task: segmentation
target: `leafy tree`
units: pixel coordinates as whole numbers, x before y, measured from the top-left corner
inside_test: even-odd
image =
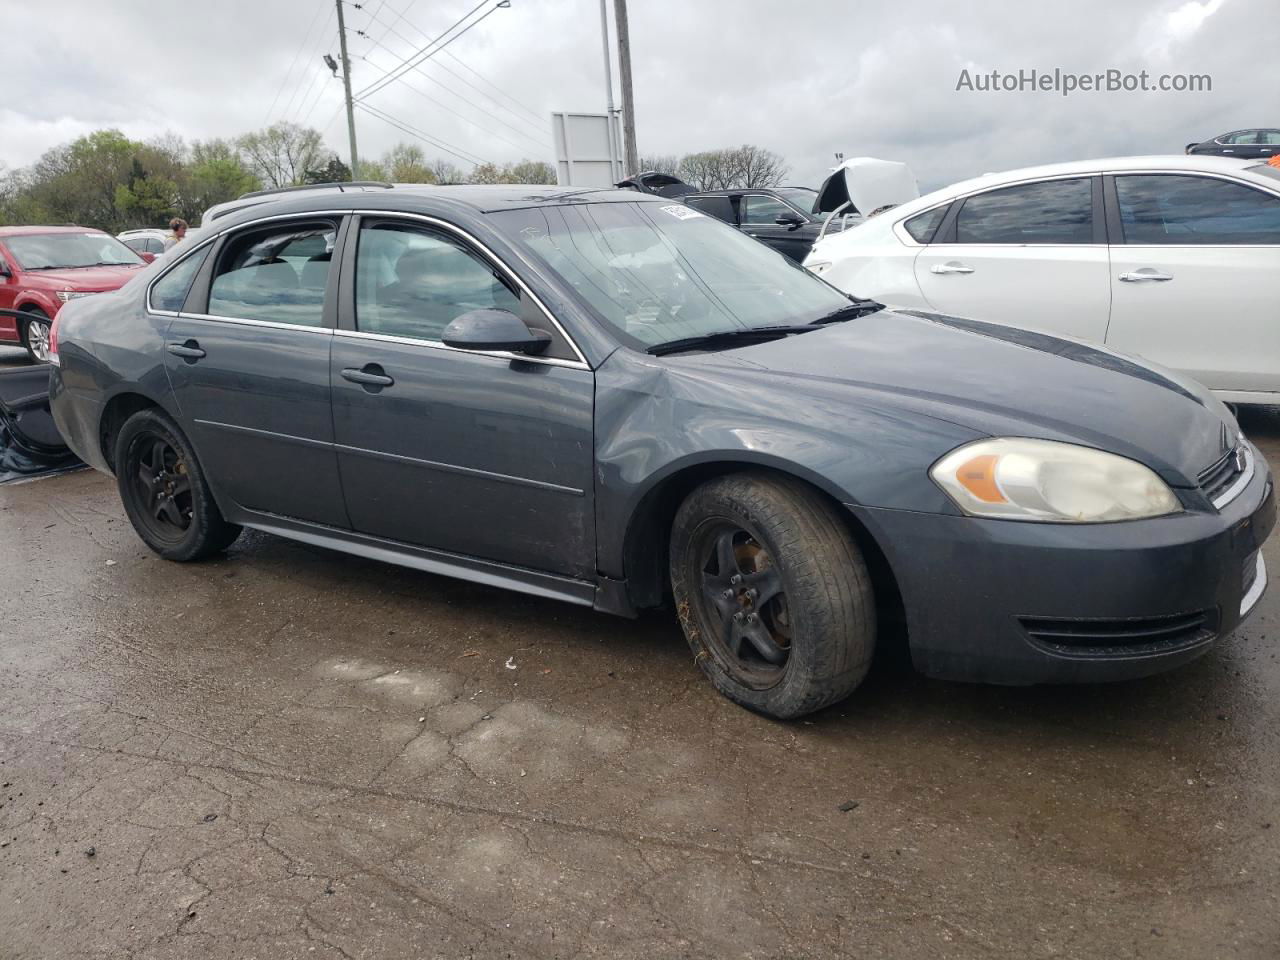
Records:
[[[544,161],[537,161],[524,160],[508,167],[514,182],[529,184],[557,184],[557,179],[555,168],[550,164]]]
[[[324,163],[314,168],[310,168],[304,171],[302,182],[308,184],[320,184],[325,183],[348,182],[352,180],[350,168],[335,155],[330,155]]]
[[[192,222],[196,221],[205,210],[214,205],[234,199],[244,194],[261,188],[261,181],[251,173],[235,145],[223,139],[193,143],[187,175],[187,187],[185,195],[182,216]]]
[[[326,160],[322,137],[319,131],[288,122],[279,122],[259,131],[242,135],[236,143],[242,152],[252,173],[268,186],[279,188],[303,183],[307,171],[317,169],[325,164]]]

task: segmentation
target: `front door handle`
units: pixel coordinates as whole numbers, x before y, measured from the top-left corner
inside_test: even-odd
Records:
[[[930,269],[932,274],[970,274],[974,272],[973,268],[958,262],[953,261],[946,263],[933,265]]]
[[[1118,279],[1125,282],[1164,281],[1169,281],[1174,278],[1170,275],[1161,273],[1149,268],[1143,268],[1143,269],[1131,272],[1122,273]]]
[[[394,384],[394,379],[386,374],[378,364],[366,364],[362,369],[351,368],[345,368],[341,370],[341,376],[348,381],[367,387],[386,387]]]
[[[171,342],[166,345],[167,352],[193,362],[206,356],[206,352],[200,348],[197,340],[189,339],[181,343]]]

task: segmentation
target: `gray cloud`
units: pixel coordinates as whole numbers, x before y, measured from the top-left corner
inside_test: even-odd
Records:
[[[1280,32],[1273,0],[1139,0],[1124,4],[1092,0],[1069,4],[1007,0],[991,3],[811,0],[804,5],[754,0],[650,1],[631,5],[638,133],[642,153],[677,153],[744,142],[758,143],[786,156],[795,182],[819,181],[836,151],[906,160],[927,188],[989,170],[1108,154],[1179,152],[1184,144],[1239,126],[1280,125],[1280,88],[1273,63]],[[10,45],[0,117],[0,165],[28,164],[47,148],[99,126],[115,126],[143,139],[171,130],[189,139],[235,135],[279,118],[322,126],[329,144],[346,156],[340,85],[320,63],[320,53],[338,50],[328,0],[180,4],[55,0],[6,10],[7,35],[42,37],[40,43]],[[369,104],[472,156],[494,161],[551,157],[548,114],[554,109],[599,110],[604,102],[597,0],[515,0],[448,48],[507,95],[500,95],[447,56],[370,96]],[[348,6],[348,26],[374,39],[352,36],[355,86],[364,88],[416,44],[448,26],[472,5],[471,0],[371,0],[361,9]],[[955,91],[959,72],[1056,68],[1079,73],[1116,69],[1211,74],[1214,88],[1206,93],[975,93]],[[375,156],[407,135],[363,113],[358,120],[362,152]],[[465,86],[447,67],[481,89]]]

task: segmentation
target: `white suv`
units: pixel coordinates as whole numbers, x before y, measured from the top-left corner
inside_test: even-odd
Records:
[[[1103,343],[1116,350],[1139,355],[1199,380],[1225,400],[1243,403],[1280,403],[1280,168],[1251,160],[1194,155],[1093,160],[1018,170],[975,178],[927,195],[817,243],[805,261],[807,267],[844,291],[894,306],[940,312]]]

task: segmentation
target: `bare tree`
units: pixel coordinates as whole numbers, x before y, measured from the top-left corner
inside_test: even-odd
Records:
[[[751,145],[744,145],[731,152],[734,156],[738,182],[734,185],[748,188],[776,186],[782,182],[789,170],[782,157],[768,150]]]
[[[283,187],[302,183],[307,171],[323,166],[325,161],[325,150],[320,132],[314,129],[287,122],[280,122],[259,131],[243,135],[237,143],[250,167],[263,183],[271,187]]]
[[[718,189],[731,189],[772,186],[781,182],[788,169],[782,158],[768,150],[752,145],[744,145],[736,148],[724,148],[686,155],[680,159],[677,170],[679,176],[701,190]]]
[[[652,171],[678,177],[681,157],[675,155],[656,155],[640,158],[640,171]]]

